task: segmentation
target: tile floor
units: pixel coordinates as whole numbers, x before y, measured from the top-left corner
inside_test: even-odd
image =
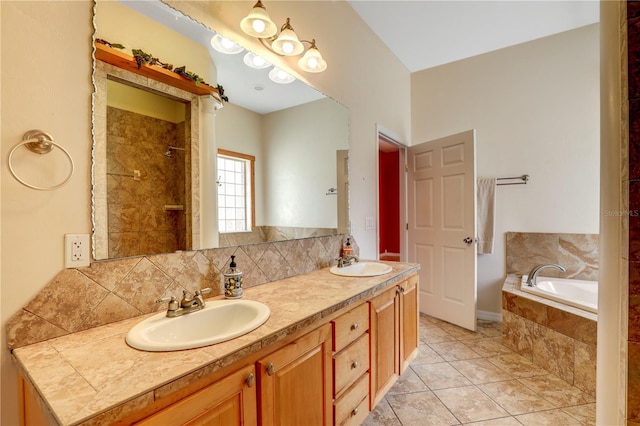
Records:
[[[417,425],[424,426],[471,424],[487,426],[534,425],[595,425],[595,398],[568,384],[556,376],[547,372],[501,344],[501,323],[478,320],[477,332],[472,332],[430,317],[420,316],[420,353],[400,379],[369,415],[363,424],[367,426]]]

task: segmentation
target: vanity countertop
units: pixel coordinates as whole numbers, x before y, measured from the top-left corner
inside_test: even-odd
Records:
[[[367,298],[379,290],[416,272],[419,268],[418,264],[383,262],[392,266],[392,273],[371,277],[346,277],[333,275],[327,268],[250,288],[244,290],[244,299],[261,301],[271,309],[271,316],[264,325],[249,333],[229,341],[197,349],[169,352],[147,352],[134,349],[126,344],[125,337],[130,328],[151,314],[94,328],[23,347],[14,349],[13,356],[22,372],[45,399],[49,410],[61,425],[75,425],[100,415],[101,421],[118,418],[120,413],[138,410],[150,405],[156,399],[183,387],[191,381],[227,366],[278,341],[351,304]]]

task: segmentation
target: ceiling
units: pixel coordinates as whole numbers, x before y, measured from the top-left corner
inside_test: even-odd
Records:
[[[546,0],[526,1],[506,0],[500,1],[416,0],[412,1],[392,0],[349,0],[350,5],[405,66],[411,73],[444,64],[599,22],[599,0]]]
[[[595,0],[538,0],[530,1],[508,0],[499,1],[425,0],[347,0],[354,10],[405,66],[411,73],[591,24],[599,21],[599,2]],[[244,54],[230,55],[221,54],[213,49],[210,44],[213,31],[187,18],[159,1],[119,0],[123,4],[181,33],[206,47],[218,69],[218,81],[224,88],[232,103],[263,114],[322,98],[322,94],[298,80],[286,86],[269,81],[266,70],[249,69],[242,61]]]

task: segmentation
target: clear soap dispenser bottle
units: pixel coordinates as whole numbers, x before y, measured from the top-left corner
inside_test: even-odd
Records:
[[[231,260],[228,271],[223,274],[224,280],[225,298],[230,299],[235,299],[243,297],[242,282],[242,272],[238,270],[235,261],[235,256],[231,255]]]
[[[342,249],[342,255],[343,257],[352,256],[353,254],[353,248],[350,241],[350,238],[347,238],[345,243]]]

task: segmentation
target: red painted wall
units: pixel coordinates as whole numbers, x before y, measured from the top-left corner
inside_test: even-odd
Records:
[[[379,200],[380,222],[380,253],[387,251],[391,253],[400,253],[400,187],[399,152],[393,152],[389,153],[379,152]]]

